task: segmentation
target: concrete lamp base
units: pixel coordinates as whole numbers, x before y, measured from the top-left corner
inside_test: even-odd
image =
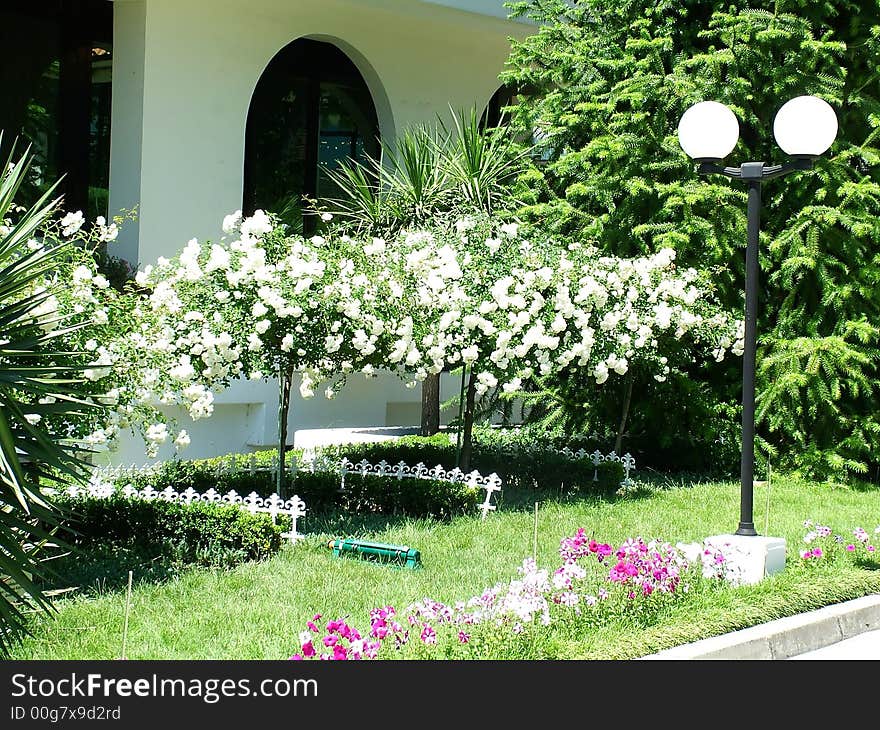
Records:
[[[763,578],[783,571],[785,566],[786,552],[786,542],[784,538],[760,536],[746,536],[731,534],[723,534],[706,538],[705,542],[717,548],[739,568],[742,584],[754,584],[760,582]]]

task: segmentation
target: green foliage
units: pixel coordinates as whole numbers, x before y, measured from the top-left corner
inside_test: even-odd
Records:
[[[169,486],[180,493],[191,487],[201,494],[212,488],[223,494],[233,490],[243,496],[254,492],[264,497],[273,493],[276,489],[275,471],[269,468],[276,454],[273,450],[254,453],[256,468],[252,474],[249,469],[251,463],[250,454],[234,454],[203,460],[173,460],[162,462],[157,469],[127,473],[116,481],[119,486],[129,484],[140,490],[150,486],[159,492]]]
[[[407,479],[349,474],[345,476],[345,489],[341,490],[340,476],[326,472],[313,473],[298,471],[293,479],[286,478],[285,487],[288,494],[295,493],[305,501],[310,515],[345,512],[357,514],[375,513],[402,516],[447,518],[454,515],[472,512],[485,496],[483,490],[471,490],[464,485],[432,480]],[[223,494],[233,490],[244,497],[253,492],[265,498],[276,490],[276,471],[271,468],[274,450],[254,453],[256,469],[250,473],[251,454],[233,454],[212,459],[190,461],[176,460],[163,463],[158,469],[124,474],[115,481],[119,487],[129,484],[140,490],[150,486],[159,492],[169,486],[180,493],[190,488],[202,493],[212,488]],[[425,439],[427,448],[420,445],[404,446],[402,452],[409,455],[430,453],[430,445],[435,439]],[[449,439],[444,435],[437,438],[445,441],[444,454],[448,462]],[[301,460],[302,452],[294,452],[293,456]],[[377,455],[376,463],[384,456]]]
[[[445,519],[464,514],[474,514],[485,496],[485,492],[478,488],[470,488],[464,484],[434,480],[350,474],[345,475],[345,487],[341,488],[339,476],[335,474],[302,472],[297,474],[292,489],[304,499],[311,513],[347,512],[360,515],[374,513],[388,515]]]
[[[524,152],[518,150],[506,130],[482,128],[476,109],[452,113],[452,127],[448,129],[441,119],[436,125],[418,125],[405,129],[392,145],[383,141],[382,160],[369,158],[364,162],[349,160],[324,172],[341,192],[342,198],[317,201],[322,210],[340,216],[345,230],[391,238],[399,229],[425,228],[437,223],[448,226],[450,218],[473,213],[493,214],[513,207],[512,184],[526,168]]]
[[[622,467],[615,463],[603,463],[596,469],[590,459],[571,459],[553,450],[568,446],[577,449],[583,447],[601,448],[607,453],[607,445],[585,439],[573,442],[560,436],[545,435],[535,429],[520,433],[517,429],[506,430],[481,428],[474,432],[471,468],[485,475],[496,473],[503,480],[503,489],[546,494],[558,494],[563,489],[585,493],[606,494],[617,489],[623,477]],[[447,433],[441,433],[431,437],[409,436],[386,442],[356,444],[325,448],[323,452],[347,458],[355,464],[363,459],[374,464],[383,460],[392,465],[403,461],[412,466],[420,462],[431,468],[438,464],[449,470],[456,466],[456,446]]]
[[[875,364],[880,308],[880,152],[877,142],[880,115],[880,5],[876,1],[734,0],[721,6],[706,0],[635,0],[611,5],[600,0],[527,0],[510,6],[540,23],[537,33],[515,44],[504,81],[529,91],[513,109],[514,125],[522,132],[538,131],[538,148],[549,160],[521,176],[522,220],[596,245],[602,250],[623,256],[673,246],[679,263],[709,269],[727,305],[742,308],[745,219],[744,188],[719,176],[699,179],[675,138],[679,118],[692,103],[710,98],[725,103],[738,115],[741,135],[729,164],[751,160],[780,161],[772,136],[773,118],[784,101],[805,93],[825,98],[835,109],[841,128],[836,142],[813,170],[765,185],[761,238],[762,300],[759,312],[759,431],[780,466],[797,467],[814,476],[864,471],[876,462],[880,441],[875,418],[880,402]],[[689,372],[701,393],[679,381],[661,386],[662,400],[673,403],[697,396],[703,416],[699,425],[676,409],[655,409],[658,388],[635,385],[626,444],[674,430],[680,443],[696,435],[707,465],[725,466],[727,456],[715,460],[714,444],[735,425],[735,410],[740,394],[740,367],[726,364]],[[583,428],[592,428],[621,412],[621,395],[584,385],[576,401],[586,410],[562,409]],[[729,416],[720,417],[713,403],[720,403]]]
[[[43,559],[52,555],[57,545],[52,533],[58,522],[57,511],[40,489],[40,480],[81,479],[84,467],[70,442],[47,432],[44,419],[66,417],[98,408],[83,401],[81,358],[60,344],[70,330],[48,306],[62,285],[47,289],[39,286],[49,272],[54,271],[67,256],[64,245],[29,248],[27,243],[54,212],[58,201],[51,199],[54,186],[13,222],[14,201],[28,171],[30,158],[27,152],[16,160],[13,151],[0,170],[0,653],[5,653],[11,635],[23,627],[27,609],[51,610],[51,605],[40,583],[48,572]]]
[[[71,519],[67,526],[70,531],[68,541],[74,548],[73,559],[86,561],[94,550],[100,555],[104,550],[131,550],[143,560],[158,559],[176,563],[220,567],[230,567],[244,561],[264,559],[280,549],[284,526],[281,517],[276,525],[268,514],[253,514],[234,505],[195,502],[187,505],[157,500],[139,500],[117,495],[110,498],[64,498],[60,501],[69,511]]]

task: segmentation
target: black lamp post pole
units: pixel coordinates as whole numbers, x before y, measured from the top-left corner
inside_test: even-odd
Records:
[[[743,359],[742,432],[740,521],[735,535],[756,536],[753,513],[755,418],[755,385],[759,260],[759,243],[761,196],[762,181],[782,176],[795,171],[812,169],[812,158],[795,158],[784,165],[767,166],[762,162],[743,163],[740,167],[722,167],[710,161],[701,162],[698,170],[700,174],[720,174],[745,181],[748,185],[746,265],[745,270],[745,322]]]
[[[759,266],[758,249],[760,225],[761,185],[760,177],[763,170],[763,163],[748,163],[756,166],[757,179],[748,178],[747,235],[745,278],[745,317],[743,363],[742,424],[740,520],[736,535],[757,536],[753,519],[754,454],[755,426],[755,390],[756,340]],[[746,165],[742,165],[743,179],[747,177]]]

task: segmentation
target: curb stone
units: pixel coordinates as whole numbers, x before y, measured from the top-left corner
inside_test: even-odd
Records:
[[[786,659],[848,639],[865,632],[880,629],[880,593],[828,606],[812,611],[772,621],[745,629],[679,646],[639,658],[645,660],[720,659]]]

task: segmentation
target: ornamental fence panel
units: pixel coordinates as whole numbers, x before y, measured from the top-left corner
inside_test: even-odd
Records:
[[[345,490],[345,478],[347,474],[368,475],[399,479],[422,479],[465,484],[472,488],[486,490],[485,500],[478,506],[483,519],[497,507],[491,503],[493,494],[502,490],[503,480],[495,473],[484,475],[475,470],[466,472],[456,467],[448,470],[439,464],[431,468],[420,462],[412,466],[403,461],[393,464],[383,460],[374,464],[363,459],[355,464],[345,457],[340,459],[321,452],[310,452],[299,461],[294,453],[285,458],[284,468],[292,480],[298,472],[337,474],[340,479],[340,490]],[[196,501],[235,504],[254,513],[269,513],[274,520],[280,513],[291,517],[292,531],[284,534],[294,543],[303,537],[297,530],[297,520],[305,515],[306,503],[296,495],[285,501],[277,493],[264,498],[253,492],[243,497],[233,490],[223,494],[212,488],[201,494],[191,487],[179,493],[169,486],[160,492],[150,485],[140,490],[128,483],[120,491],[125,496],[149,500],[154,499],[188,504]],[[108,497],[117,492],[116,484],[128,477],[157,474],[162,464],[139,466],[133,464],[129,466],[118,465],[96,468],[87,487],[70,486],[67,491],[72,495],[83,493],[93,497]],[[628,488],[633,484],[631,473],[635,468],[635,460],[629,452],[621,456],[612,451],[606,454],[598,450],[589,453],[584,449],[575,450],[566,447],[550,450],[572,460],[590,459],[594,467],[593,481],[598,481],[598,467],[604,463],[619,463],[625,472],[619,487]],[[250,454],[244,464],[234,455],[219,459],[214,468],[215,476],[266,473],[277,474],[279,466],[277,453],[267,462],[259,462],[255,454]]]

